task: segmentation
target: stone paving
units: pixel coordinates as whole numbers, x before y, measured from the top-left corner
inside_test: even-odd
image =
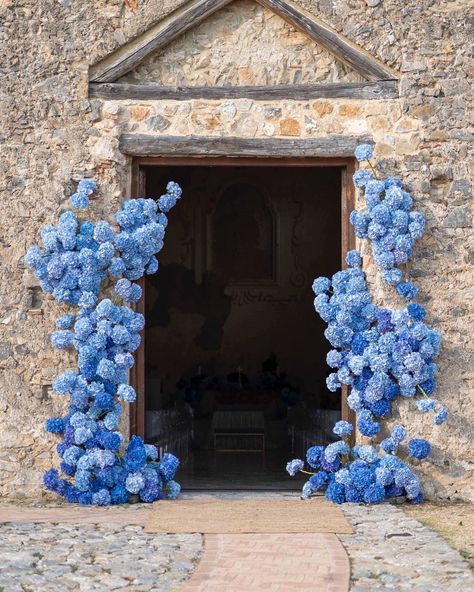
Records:
[[[370,507],[346,504],[341,507],[356,531],[353,535],[207,535],[204,540],[199,534],[147,535],[142,527],[150,510],[144,504],[125,508],[37,507],[0,505],[0,592],[46,592],[76,590],[80,592],[118,590],[124,592],[247,592],[255,591],[286,592],[309,590],[320,592],[342,592],[346,590],[349,573],[346,552],[350,560],[351,574],[350,592],[388,591],[401,592],[474,592],[474,578],[465,560],[438,535],[407,515],[398,507],[388,504]],[[233,494],[219,494],[225,497],[243,497],[254,494]]]
[[[200,557],[202,546],[202,538],[200,534],[177,535],[146,535],[141,525],[107,524],[90,524],[13,522],[0,525],[0,592],[38,592],[77,591],[81,592],[119,590],[123,592],[171,592],[179,589],[182,581],[189,577]]]
[[[349,556],[351,564],[351,592],[387,591],[400,592],[474,592],[474,577],[466,561],[437,534],[405,514],[399,507],[386,503],[381,505],[367,506],[351,504],[343,504],[342,509],[354,528],[354,535],[338,535]]]

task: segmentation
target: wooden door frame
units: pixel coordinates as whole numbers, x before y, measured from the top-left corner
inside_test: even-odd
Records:
[[[146,167],[155,166],[233,166],[260,167],[278,166],[287,167],[310,167],[317,168],[337,167],[341,169],[341,268],[346,268],[345,255],[347,251],[355,248],[355,235],[349,220],[349,216],[355,206],[355,192],[352,180],[352,176],[355,170],[355,159],[351,157],[331,158],[319,157],[309,158],[287,157],[283,158],[259,157],[215,157],[203,155],[199,157],[194,156],[184,157],[163,156],[137,157],[132,160],[131,197],[145,196]],[[145,438],[145,330],[144,328],[140,345],[135,354],[135,364],[130,371],[130,382],[137,392],[137,401],[130,405],[130,435],[138,435]],[[347,405],[348,387],[343,385],[341,395],[341,418],[355,425],[355,412]],[[136,311],[145,315],[145,277],[138,281],[142,288],[143,296],[136,306]]]

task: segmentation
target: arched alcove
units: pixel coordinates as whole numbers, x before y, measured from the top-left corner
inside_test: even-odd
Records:
[[[212,216],[212,236],[210,241],[211,253],[209,268],[219,277],[225,277],[230,284],[267,283],[275,281],[275,241],[275,213],[269,205],[262,186],[255,181],[245,180],[235,180],[225,187],[218,197],[215,209]]]

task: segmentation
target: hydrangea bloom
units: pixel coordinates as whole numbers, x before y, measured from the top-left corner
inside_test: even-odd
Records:
[[[335,424],[335,425],[333,429],[333,432],[340,437],[349,436],[352,434],[353,430],[353,425],[348,422],[344,421],[340,421]]]
[[[440,425],[446,422],[448,418],[448,412],[447,408],[441,408],[437,414],[435,416],[433,420],[436,425]]]
[[[373,149],[371,145],[367,144],[363,144],[358,146],[357,146],[354,153],[356,158],[359,162],[367,161],[372,157],[373,153]]]
[[[327,324],[325,335],[332,347],[327,356],[327,363],[333,370],[326,380],[328,390],[335,392],[343,385],[350,386],[347,403],[357,414],[357,428],[363,436],[374,438],[381,430],[379,419],[390,415],[393,400],[399,396],[410,398],[422,395],[415,407],[423,413],[436,411],[437,401],[429,397],[435,391],[437,366],[434,361],[440,350],[440,335],[425,324],[426,310],[413,301],[400,310],[390,310],[373,304],[365,275],[361,268],[362,259],[358,250],[346,253],[347,269],[337,272],[332,278],[318,277],[313,284],[315,310]],[[423,498],[419,480],[408,466],[395,456],[407,433],[405,426],[394,425],[389,436],[380,441],[379,452],[372,446],[356,446],[351,449],[342,441],[330,443],[326,447],[314,446],[307,451],[308,466],[318,471],[314,483],[309,479],[303,487],[303,497],[307,497],[325,485],[320,473],[327,477],[326,496],[337,504],[345,501],[377,503],[387,497],[405,495],[413,503],[419,503]],[[424,231],[424,217],[413,209],[413,200],[400,181],[393,177],[379,179],[371,165],[371,170],[359,169],[353,176],[354,185],[364,191],[365,208],[352,212],[350,219],[358,238],[371,241],[374,260],[381,272],[382,280],[395,287],[399,295],[410,302],[417,296],[417,287],[403,280],[403,273],[398,267],[410,259],[415,243]],[[412,439],[408,444],[409,456],[422,460],[430,453],[430,444],[424,440]],[[356,157],[360,162],[369,160],[372,155],[371,145],[361,145],[356,150]],[[333,432],[340,437],[350,436],[352,426],[338,421]],[[435,425],[447,421],[448,411],[441,407],[433,418]],[[291,475],[303,469],[302,461],[291,461]]]
[[[293,476],[304,467],[304,462],[299,459],[295,459],[287,463],[286,468],[286,469],[289,474],[289,475]]]
[[[408,443],[408,452],[410,456],[420,460],[424,459],[430,454],[431,450],[431,446],[427,440],[423,439],[411,439]]]
[[[62,440],[57,446],[63,478],[55,468],[44,474],[45,486],[73,503],[102,505],[126,503],[132,494],[147,502],[165,498],[176,499],[181,487],[173,480],[179,465],[178,459],[168,452],[160,460],[155,446],[145,445],[141,438],[133,436],[123,454],[119,454],[123,439],[117,430],[122,410],[119,399],[129,403],[136,398],[135,390],[127,383],[127,373],[134,363],[133,353],[139,345],[145,318],[126,306],[121,306],[108,299],[99,300],[100,287],[107,275],[123,277],[117,281],[116,292],[127,302],[136,302],[141,296],[141,289],[131,281],[159,269],[155,255],[162,247],[167,220],[165,215],[181,196],[181,189],[174,183],[169,183],[166,194],[159,199],[160,206],[152,200],[139,199],[126,201],[117,215],[119,233],[107,221],[80,221],[72,211],[61,214],[58,226],[46,226],[40,231],[44,249],[32,247],[25,256],[25,261],[35,272],[43,289],[59,301],[79,308],[78,313],[62,315],[56,322],[57,330],[51,334],[51,343],[60,350],[73,346],[78,354],[78,371],[66,371],[53,381],[53,388],[57,393],[70,396],[71,404],[65,416],[47,419],[46,428],[50,433],[62,435]],[[86,208],[96,187],[94,180],[81,180],[70,202],[75,208]]]

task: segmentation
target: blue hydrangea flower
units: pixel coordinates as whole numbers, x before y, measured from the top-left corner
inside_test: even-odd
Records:
[[[164,488],[164,492],[167,499],[173,500],[177,498],[178,497],[181,490],[181,486],[176,482],[173,480],[167,482]]]
[[[411,439],[408,443],[408,452],[410,456],[415,458],[421,460],[425,458],[430,454],[431,450],[431,446],[427,440],[423,439]]]
[[[352,434],[353,430],[353,426],[349,422],[343,421],[338,421],[333,428],[333,432],[337,435],[341,437],[349,436]]]
[[[391,433],[391,437],[394,442],[398,444],[402,442],[407,436],[407,431],[405,427],[401,425],[397,424],[392,427]]]
[[[72,314],[65,314],[57,319],[55,323],[58,328],[64,330],[71,328],[74,322],[75,318],[76,317]]]
[[[89,205],[89,199],[88,197],[85,193],[81,192],[77,192],[72,195],[71,194],[70,200],[71,206],[77,209],[86,209]]]
[[[67,330],[59,330],[52,333],[51,337],[51,341],[52,345],[58,349],[66,349],[72,345],[74,335],[71,331]]]
[[[97,188],[97,186],[96,182],[92,179],[81,179],[78,184],[77,190],[88,195],[92,194]]]
[[[161,459],[159,463],[159,470],[160,474],[165,482],[167,482],[173,479],[177,470],[179,466],[179,460],[173,455],[169,453],[165,453]]]
[[[373,155],[373,148],[371,145],[367,144],[362,144],[357,146],[354,152],[354,154],[356,158],[359,162],[368,161]]]
[[[380,425],[372,420],[368,418],[364,417],[359,417],[357,424],[358,428],[362,435],[369,437],[375,436],[380,430]]]
[[[355,250],[351,250],[346,254],[346,258],[345,258],[347,265],[353,268],[360,268],[362,265],[362,258],[359,252]]]
[[[350,453],[350,449],[346,442],[341,440],[332,443],[327,446],[324,451],[324,455],[323,455],[325,459],[328,463],[332,463],[336,460],[338,456],[343,455],[347,455]]]
[[[125,487],[127,491],[133,494],[137,494],[145,485],[145,479],[141,473],[135,472],[137,473],[130,473],[127,477],[125,483]]]
[[[323,471],[318,471],[318,472],[311,476],[309,480],[310,488],[311,486],[311,491],[314,492],[318,491],[324,484],[327,480],[327,473]]]
[[[295,459],[289,462],[288,462],[286,466],[286,470],[290,476],[294,476],[298,472],[304,468],[304,462],[299,459]]]
[[[393,440],[394,439],[390,437],[382,440],[379,445],[381,449],[387,453],[392,454],[396,452],[398,447],[398,443]]]
[[[364,169],[360,169],[354,173],[353,177],[353,181],[355,186],[361,188],[365,187],[369,181],[373,180],[373,175],[368,170]]]
[[[46,420],[45,427],[47,431],[54,434],[58,434],[63,432],[65,428],[65,423],[63,419],[62,418],[54,417],[55,418],[50,418]]]
[[[321,457],[324,451],[324,446],[313,446],[308,449],[306,455],[306,460],[310,467],[315,468],[319,468],[321,461]],[[301,467],[302,469],[305,463]]]
[[[363,498],[364,502],[373,504],[382,502],[385,498],[385,490],[384,486],[374,483],[367,487],[364,492]]]
[[[330,289],[331,285],[331,283],[329,279],[325,277],[319,277],[314,280],[312,287],[313,290],[316,295],[321,294],[326,292]]]
[[[417,402],[417,408],[423,413],[429,412],[434,410],[436,406],[436,401],[433,399],[431,399],[424,398],[418,401]]]
[[[439,425],[443,424],[444,423],[448,420],[448,412],[447,408],[443,407],[438,412],[435,416],[433,420],[434,424]]]
[[[412,283],[408,282],[402,282],[397,285],[396,289],[399,295],[407,300],[411,300],[417,296],[418,290]]]
[[[326,490],[326,498],[334,503],[339,504],[344,503],[345,499],[345,487],[341,484],[334,481],[329,484]]]
[[[136,393],[134,389],[130,385],[124,384],[120,384],[118,387],[117,392],[118,396],[123,400],[130,403],[130,402],[134,402],[136,399]]]

